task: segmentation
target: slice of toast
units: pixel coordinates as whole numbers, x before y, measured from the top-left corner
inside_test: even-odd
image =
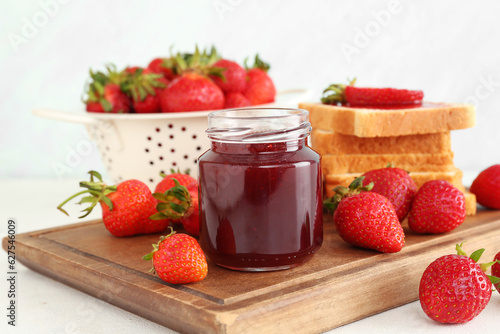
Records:
[[[331,130],[337,133],[362,137],[384,137],[445,132],[473,127],[476,123],[476,116],[475,107],[470,104],[444,103],[433,103],[425,102],[422,107],[402,109],[374,109],[354,108],[341,106],[327,105],[320,103],[300,103],[299,108],[308,110],[310,114],[310,119],[313,129]]]
[[[450,132],[444,132],[428,134],[367,138],[360,137],[319,129],[314,129],[311,134],[311,147],[321,155],[326,155],[331,154],[335,155],[346,154],[395,154],[418,153],[451,153],[451,140]]]
[[[455,168],[453,161],[453,152],[448,153],[426,154],[369,154],[324,155],[322,155],[322,171],[324,175],[334,174],[355,173],[363,173],[370,170],[382,168],[386,166],[390,163],[395,167],[401,168],[410,172],[453,172]]]

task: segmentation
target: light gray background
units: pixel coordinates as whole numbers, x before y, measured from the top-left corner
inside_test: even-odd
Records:
[[[64,163],[67,157],[87,136],[83,125],[45,119],[31,115],[33,108],[49,108],[72,111],[84,110],[80,100],[89,68],[99,69],[109,61],[121,67],[128,65],[145,65],[154,57],[168,55],[170,46],[181,51],[191,51],[196,43],[201,47],[215,45],[225,57],[239,61],[258,52],[272,65],[271,74],[279,90],[294,88],[310,88],[315,92],[313,100],[319,99],[322,89],[331,83],[357,77],[358,85],[369,86],[423,89],[427,101],[472,102],[477,106],[478,125],[472,129],[455,131],[452,135],[455,164],[464,171],[479,170],[500,162],[500,111],[497,106],[500,101],[500,25],[498,21],[500,5],[498,1],[341,1],[252,1],[230,0],[184,1],[62,1],[54,0],[26,1],[2,0],[0,4],[0,141],[1,145],[0,178],[57,178],[53,168],[54,162]],[[89,169],[105,170],[95,147],[62,177],[82,178]]]

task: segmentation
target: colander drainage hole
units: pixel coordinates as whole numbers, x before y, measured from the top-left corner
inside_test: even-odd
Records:
[[[150,161],[150,165],[154,165],[154,162],[152,161]]]
[[[176,166],[178,164],[176,162],[172,162],[172,166]]]
[[[147,147],[145,150],[146,153],[149,153],[149,149]]]
[[[163,160],[163,156],[159,156],[159,160]]]
[[[196,149],[196,150],[200,151],[201,150],[201,146],[197,146]]]
[[[170,135],[169,138],[172,139],[174,138],[174,135]]]
[[[195,135],[194,133],[192,136],[193,139],[196,139],[197,137],[196,133]]]
[[[152,139],[151,136],[148,136],[147,139],[149,141],[153,140]]]
[[[158,147],[162,147],[162,143],[158,143],[158,145],[157,143]]]
[[[183,131],[186,131],[186,127],[182,127],[181,130],[181,131],[185,132]]]
[[[156,130],[155,128],[156,132],[160,132],[160,128],[156,128]]]
[[[172,147],[170,151],[173,153],[175,152],[175,149],[173,148]]]
[[[188,155],[184,155],[184,159],[188,159]]]

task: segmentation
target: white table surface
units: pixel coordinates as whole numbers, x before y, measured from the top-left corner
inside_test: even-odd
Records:
[[[102,301],[35,272],[17,262],[17,312],[16,327],[8,326],[6,317],[8,302],[7,294],[8,288],[6,279],[2,279],[0,291],[2,311],[0,333],[145,333],[154,334],[176,333],[171,330]],[[71,217],[66,217],[55,208],[64,199],[76,192],[79,180],[29,180],[25,179],[11,180],[1,179],[0,184],[0,203],[3,229],[0,233],[2,239],[7,233],[7,220],[14,217],[17,222],[17,234],[21,233],[73,223],[77,221],[79,206],[70,203],[66,206]],[[457,334],[464,333],[471,334],[476,333],[487,334],[500,332],[500,294],[494,291],[490,302],[483,312],[469,323],[458,325],[443,325],[429,319],[423,312],[418,302],[413,302],[338,328],[327,332],[333,334],[364,333],[442,333]],[[4,259],[0,262],[7,276],[7,254],[2,251]],[[474,173],[465,174],[464,182],[467,186],[473,178]],[[100,218],[100,210],[95,211],[86,220]]]

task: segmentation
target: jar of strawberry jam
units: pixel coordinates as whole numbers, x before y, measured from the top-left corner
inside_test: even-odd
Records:
[[[319,155],[305,144],[311,130],[307,111],[298,109],[225,109],[209,114],[207,134],[211,141],[211,148],[199,158],[200,216],[200,243],[206,255],[215,263],[221,266],[241,271],[270,271],[295,267],[309,260],[322,245],[323,237],[322,206],[322,180]]]

